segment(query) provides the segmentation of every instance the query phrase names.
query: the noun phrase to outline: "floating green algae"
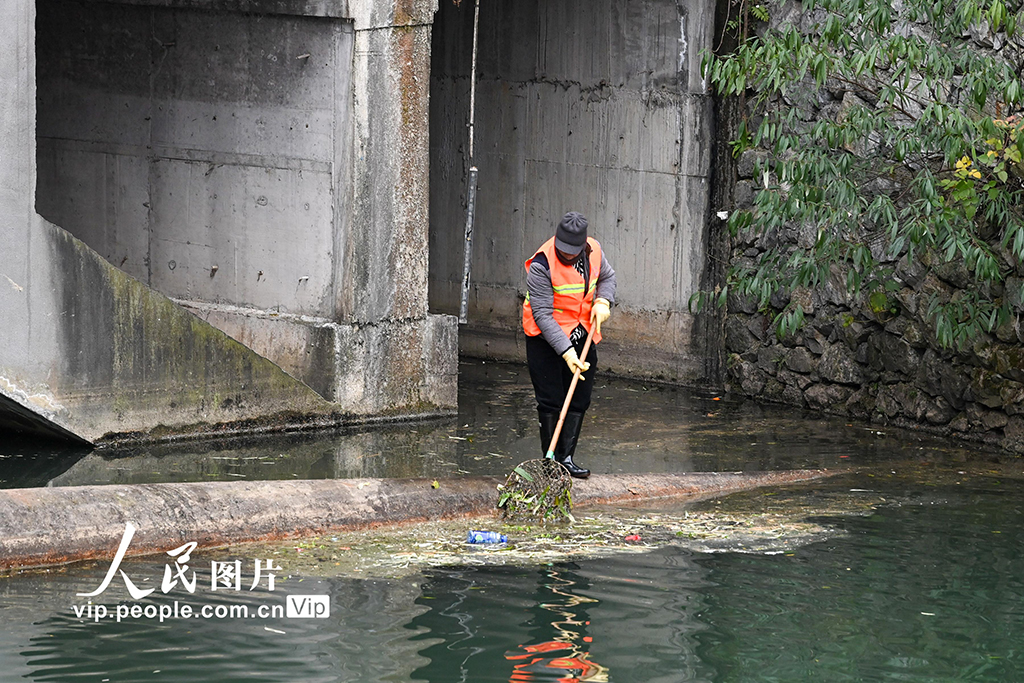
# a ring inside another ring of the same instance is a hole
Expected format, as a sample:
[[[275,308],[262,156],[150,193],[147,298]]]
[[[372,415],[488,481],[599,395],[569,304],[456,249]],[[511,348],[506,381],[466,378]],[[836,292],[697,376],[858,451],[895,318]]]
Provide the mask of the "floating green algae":
[[[682,506],[645,509],[615,508],[589,508],[577,513],[572,524],[524,525],[505,524],[495,517],[427,522],[390,528],[332,533],[297,540],[237,546],[217,553],[273,558],[285,575],[393,578],[437,566],[534,565],[586,559],[614,554],[645,552],[668,545],[687,547],[696,552],[734,552],[779,554],[839,533],[820,518],[822,514],[861,514],[885,500],[856,494],[825,507],[799,504],[796,498],[775,510],[779,490],[761,491],[736,500],[737,509],[730,509],[731,497],[697,506]],[[508,536],[506,544],[474,545],[465,542],[468,530],[485,528]]]
[[[497,517],[426,522],[387,528],[331,533],[298,540],[242,545],[215,552],[222,555],[275,558],[285,576],[337,576],[379,578],[401,577],[431,567],[452,566],[511,565],[531,566],[579,560],[616,554],[646,552],[669,545],[687,548],[697,553],[722,552],[777,554],[796,552],[801,546],[843,534],[843,517],[871,515],[885,506],[921,505],[920,484],[956,491],[962,483],[964,488],[1012,486],[1024,476],[1020,463],[939,466],[930,462],[902,462],[880,467],[852,469],[823,482],[763,488],[698,502],[679,500],[646,501],[643,507],[587,507],[574,511],[574,523],[541,525],[505,524]],[[466,543],[467,531],[474,529],[494,530],[509,537],[507,544],[475,545]],[[916,482],[915,495],[908,494],[907,482]]]

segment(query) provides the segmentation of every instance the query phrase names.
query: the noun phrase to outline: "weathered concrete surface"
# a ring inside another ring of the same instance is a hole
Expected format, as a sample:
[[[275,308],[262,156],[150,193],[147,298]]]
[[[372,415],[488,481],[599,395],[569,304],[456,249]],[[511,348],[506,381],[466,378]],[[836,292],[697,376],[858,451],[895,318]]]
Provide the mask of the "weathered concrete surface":
[[[358,415],[421,411],[452,410],[457,402],[457,327],[450,316],[433,315],[384,321],[373,324],[340,323],[330,319],[301,316],[220,305],[178,301],[185,308],[259,354],[270,358],[292,376],[299,377],[319,394],[328,398],[341,410]]]
[[[129,521],[138,529],[128,553],[134,555],[160,553],[194,540],[201,548],[242,542],[312,535],[334,529],[354,529],[427,520],[494,514],[499,478],[443,479],[435,489],[430,479],[370,479],[276,482],[222,482],[0,490],[0,571],[86,559],[112,558]],[[640,501],[672,496],[701,498],[764,486],[806,481],[829,475],[821,469],[752,473],[711,473],[599,476],[574,484],[575,505]]]
[[[89,244],[108,260],[262,354],[345,411],[361,414],[455,406],[455,322],[450,317],[426,315],[427,109],[432,2],[279,3],[157,0],[97,3],[91,0],[56,0],[39,8],[39,212]],[[395,340],[400,349],[377,348],[381,339]]]
[[[176,433],[214,431],[213,425],[246,422],[283,426],[338,410],[306,386],[284,373],[280,368],[97,257],[87,246],[54,226],[47,226],[53,249],[52,262],[66,265],[59,300],[59,325],[55,331],[61,341],[57,390],[61,407],[57,413],[75,433],[90,441],[127,434],[154,437]]]
[[[499,0],[481,3],[475,153],[480,173],[469,318],[459,343],[465,353],[484,357],[522,359],[525,352],[519,320],[525,289],[524,261],[551,234],[558,219],[569,209],[583,211],[618,274],[617,302],[602,347],[601,366],[620,372],[695,383],[707,377],[702,358],[718,341],[696,331],[686,304],[699,285],[706,257],[711,138],[711,101],[699,72],[701,51],[711,47],[714,2],[702,0],[557,0]],[[431,309],[450,313],[458,310],[462,269],[462,228],[464,221],[468,101],[473,5],[442,3],[435,21],[431,107]]]
[[[39,170],[37,208],[43,216],[72,232],[114,264],[167,296],[326,316],[332,312],[333,243],[332,168],[346,152],[333,144],[336,122],[347,117],[352,34],[349,22],[303,17],[221,13],[74,0],[40,3],[37,23],[38,143]]]
[[[426,303],[427,95],[431,1],[280,2],[276,0],[58,0],[38,4],[21,0],[6,5],[0,64],[0,238],[0,427],[48,423],[88,441],[129,435],[151,438],[201,431],[261,429],[380,416],[448,412],[456,406],[457,328],[452,316],[428,315]],[[209,320],[212,326],[189,314],[179,303]]]
[[[766,472],[735,472],[731,473],[711,472],[653,474],[619,474],[598,476],[581,481],[573,481],[573,504],[582,506],[611,503],[641,502],[658,498],[675,497],[697,500],[755,488],[808,481],[832,475],[826,470],[782,470]]]

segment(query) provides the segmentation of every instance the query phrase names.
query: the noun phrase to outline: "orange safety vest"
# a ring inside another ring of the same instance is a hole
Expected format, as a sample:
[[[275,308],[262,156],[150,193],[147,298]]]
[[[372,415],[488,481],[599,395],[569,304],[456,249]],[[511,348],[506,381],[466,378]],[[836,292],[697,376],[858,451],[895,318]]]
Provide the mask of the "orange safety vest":
[[[577,325],[582,324],[589,334],[591,326],[591,312],[602,261],[600,244],[592,238],[586,239],[589,249],[590,279],[589,288],[584,292],[585,284],[581,275],[572,265],[566,265],[559,259],[554,244],[556,238],[552,237],[544,243],[532,257],[525,262],[527,272],[537,254],[544,253],[547,258],[553,291],[554,320],[568,336]],[[529,336],[538,336],[542,332],[535,322],[528,293],[523,306],[522,322],[525,334]],[[593,342],[597,343],[602,339],[599,332],[594,335]]]

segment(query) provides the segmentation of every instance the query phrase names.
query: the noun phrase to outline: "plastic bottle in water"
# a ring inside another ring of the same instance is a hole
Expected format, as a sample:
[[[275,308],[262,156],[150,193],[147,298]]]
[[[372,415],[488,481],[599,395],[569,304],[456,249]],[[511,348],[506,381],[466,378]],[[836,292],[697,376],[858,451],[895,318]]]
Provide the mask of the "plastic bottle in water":
[[[506,535],[491,531],[472,530],[467,533],[467,543],[474,544],[493,544],[506,543],[508,539]]]

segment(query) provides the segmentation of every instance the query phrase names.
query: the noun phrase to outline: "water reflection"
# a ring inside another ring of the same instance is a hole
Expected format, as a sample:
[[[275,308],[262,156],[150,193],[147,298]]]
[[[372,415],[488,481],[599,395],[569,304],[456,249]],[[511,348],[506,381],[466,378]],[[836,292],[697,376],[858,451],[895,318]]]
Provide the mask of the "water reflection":
[[[422,662],[405,626],[420,609],[412,602],[419,593],[417,581],[381,581],[350,579],[292,579],[272,593],[266,591],[214,592],[199,590],[193,595],[179,591],[166,595],[155,593],[140,604],[162,606],[178,601],[237,610],[224,618],[126,619],[119,622],[110,617],[97,621],[78,617],[72,607],[76,593],[90,590],[100,583],[105,566],[98,566],[66,575],[40,574],[20,576],[0,582],[0,669],[4,676],[36,681],[116,681],[120,682],[243,681],[281,681],[324,682],[349,681],[408,681],[412,670]],[[256,615],[259,606],[282,604],[286,594],[325,594],[331,596],[332,610],[328,619],[261,618]],[[131,600],[122,586],[115,585],[95,601],[113,606]],[[158,586],[161,567],[135,562],[127,568],[134,578],[150,575]],[[239,617],[238,607],[246,607],[249,618]],[[209,576],[202,576],[199,583],[209,585]]]
[[[211,592],[209,574],[200,574],[195,597],[176,587],[167,597],[156,592],[143,603],[163,605],[173,598],[217,605],[282,604],[285,595],[330,595],[329,619],[250,618],[93,621],[75,615],[76,592],[89,592],[101,583],[110,562],[82,564],[63,570],[0,579],[0,678],[39,681],[389,681],[476,682],[606,680],[618,683],[665,681],[745,681],[970,680],[998,682],[1020,680],[1024,635],[1024,584],[1018,566],[1024,539],[1024,495],[1019,463],[1012,473],[971,475],[938,481],[885,478],[890,468],[862,474],[882,503],[865,516],[833,517],[828,521],[845,531],[823,541],[771,555],[728,552],[702,555],[675,546],[648,553],[525,567],[466,567],[437,569],[395,580],[289,577],[286,561],[276,590]],[[165,563],[132,561],[125,570],[143,588],[159,586]],[[850,493],[848,480],[813,483],[807,495]],[[101,599],[110,605],[130,599],[124,584],[115,581]],[[214,557],[195,553],[190,564],[199,571]]]
[[[1024,629],[1024,584],[1018,567],[1024,542],[1024,497],[1020,481],[994,477],[945,485],[926,484],[899,491],[890,486],[880,487],[894,501],[869,516],[833,519],[848,532],[824,543],[813,544],[792,553],[767,557],[750,555],[712,556],[699,560],[715,584],[705,592],[707,629],[698,635],[700,659],[728,673],[724,680],[933,681],[1022,681]]]
[[[54,479],[66,472],[78,462],[88,456],[92,448],[61,441],[17,435],[7,435],[0,439],[0,488],[28,488],[45,486]]]
[[[60,486],[253,479],[260,480],[348,478],[357,477],[390,477],[455,476],[465,472],[456,440],[448,437],[458,432],[452,419],[441,423],[413,424],[352,430],[341,433],[302,433],[152,445],[125,451],[92,453],[52,480],[51,485]]]
[[[546,581],[542,582],[541,590],[551,593],[548,601],[539,603],[539,608],[551,613],[545,616],[541,615],[538,621],[553,617],[550,622],[553,638],[532,644],[524,645],[505,653],[505,658],[513,664],[509,682],[548,681],[553,680],[568,683],[579,683],[583,681],[605,682],[609,680],[608,669],[590,659],[590,645],[594,638],[587,634],[590,621],[587,617],[588,607],[595,605],[598,601],[575,592],[582,592],[584,586],[578,586],[570,571],[545,570]],[[548,634],[539,634],[535,637],[543,637]],[[543,630],[548,630],[545,623]]]
[[[0,584],[0,671],[31,681],[284,681],[433,681],[437,683],[501,681],[610,681],[700,680],[689,676],[707,672],[696,663],[694,633],[704,628],[695,617],[700,601],[697,589],[707,585],[689,558],[674,552],[534,568],[442,569],[400,580],[290,578],[275,591],[203,592],[210,578],[200,575],[196,594],[156,592],[140,604],[170,606],[173,601],[228,607],[246,606],[252,616],[260,605],[282,602],[287,594],[328,594],[332,602],[330,619],[244,618],[158,620],[139,618],[89,620],[73,610],[77,592],[87,592],[101,583],[107,564],[80,565],[71,573],[41,573],[10,577]],[[158,586],[163,566],[134,560],[125,569],[142,586]],[[131,600],[124,586],[116,582],[96,601],[114,606]],[[673,677],[686,671],[687,679]]]
[[[427,423],[382,425],[331,432],[296,433],[163,444],[124,450],[81,451],[29,441],[0,443],[0,487],[89,485],[251,479],[263,480],[368,477],[445,477],[465,475],[504,475],[518,462],[540,456],[532,389],[524,366],[465,360],[460,365],[459,416]],[[923,435],[822,417],[786,407],[759,405],[669,386],[605,377],[600,380],[595,402],[588,414],[577,458],[597,474],[623,472],[743,471],[814,467],[835,467],[913,457],[966,459],[972,452]]]
[[[416,638],[432,642],[419,652],[431,662],[413,672],[413,679],[438,683],[454,681],[625,681],[702,680],[709,670],[697,660],[694,634],[705,628],[696,616],[701,604],[699,591],[707,586],[703,570],[693,563],[688,553],[672,551],[528,569],[492,568],[439,570],[432,572],[417,603],[430,608],[409,624],[425,632]]]
[[[549,681],[604,680],[605,668],[590,660],[589,611],[598,601],[586,595],[587,583],[568,566],[555,569],[494,568],[433,570],[417,603],[430,608],[410,622],[410,626],[424,632],[413,640],[434,641],[419,652],[431,662],[414,671],[412,680],[439,681]]]

